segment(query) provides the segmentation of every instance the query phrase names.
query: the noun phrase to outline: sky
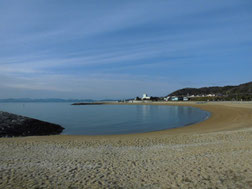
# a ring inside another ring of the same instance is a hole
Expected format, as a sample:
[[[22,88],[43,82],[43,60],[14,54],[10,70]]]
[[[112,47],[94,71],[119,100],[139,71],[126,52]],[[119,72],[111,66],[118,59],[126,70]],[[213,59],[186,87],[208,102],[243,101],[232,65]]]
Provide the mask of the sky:
[[[102,1],[98,0],[0,0],[0,98],[64,98],[121,99],[139,96],[145,93],[151,96],[164,96],[180,88],[193,87],[235,85],[252,81],[252,0],[213,0],[209,1],[195,0],[129,0],[125,1],[111,0]]]

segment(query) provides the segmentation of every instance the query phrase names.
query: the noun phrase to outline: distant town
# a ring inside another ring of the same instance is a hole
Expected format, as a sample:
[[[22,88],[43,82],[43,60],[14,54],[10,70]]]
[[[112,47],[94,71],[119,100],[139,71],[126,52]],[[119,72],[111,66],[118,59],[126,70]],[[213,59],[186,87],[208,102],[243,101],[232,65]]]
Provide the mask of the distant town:
[[[176,96],[172,96],[160,97],[148,96],[145,92],[142,97],[137,97],[133,99],[120,100],[117,102],[125,102],[132,103],[143,102],[162,101],[252,101],[252,95],[246,96],[247,97],[236,95],[236,96],[231,98],[226,95],[218,94],[204,94],[192,95]]]
[[[141,98],[139,97],[134,98],[136,99],[120,100],[120,102],[124,101],[125,102],[129,102],[133,103],[137,102],[141,102],[158,101],[186,101],[193,100],[193,98],[202,97],[213,97],[217,96],[214,94],[200,95],[196,95],[180,96],[172,96],[162,97],[158,97],[148,96],[145,92]]]
[[[120,101],[135,103],[133,102],[138,102],[143,101],[141,102],[160,101],[252,101],[252,82],[248,82],[248,83],[241,84],[236,86],[213,87],[191,88],[186,88],[175,91],[164,97],[157,97],[149,96],[145,93],[141,98],[139,97],[133,98],[135,99],[122,100]]]

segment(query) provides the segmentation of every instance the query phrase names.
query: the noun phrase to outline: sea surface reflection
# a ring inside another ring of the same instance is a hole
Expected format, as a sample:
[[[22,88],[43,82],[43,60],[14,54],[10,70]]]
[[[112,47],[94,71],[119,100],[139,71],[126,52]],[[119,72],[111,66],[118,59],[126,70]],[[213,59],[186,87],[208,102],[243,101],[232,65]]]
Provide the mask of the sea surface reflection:
[[[180,127],[202,121],[207,118],[210,114],[197,108],[181,106],[167,106],[145,105],[101,105],[73,106],[68,103],[0,103],[0,110],[22,115],[58,124],[62,125],[65,129],[63,134],[80,135],[96,135],[119,134],[140,133]]]

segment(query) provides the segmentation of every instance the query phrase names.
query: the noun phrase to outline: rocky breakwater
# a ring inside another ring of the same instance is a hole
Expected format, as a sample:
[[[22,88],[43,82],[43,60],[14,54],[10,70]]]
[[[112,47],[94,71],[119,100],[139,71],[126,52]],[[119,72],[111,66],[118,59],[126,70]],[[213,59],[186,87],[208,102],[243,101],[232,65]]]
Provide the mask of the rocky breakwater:
[[[0,137],[4,137],[25,136],[30,136],[49,135],[53,135],[60,134],[63,130],[64,128],[59,125],[46,122],[35,119],[30,118],[5,112],[0,111]]]

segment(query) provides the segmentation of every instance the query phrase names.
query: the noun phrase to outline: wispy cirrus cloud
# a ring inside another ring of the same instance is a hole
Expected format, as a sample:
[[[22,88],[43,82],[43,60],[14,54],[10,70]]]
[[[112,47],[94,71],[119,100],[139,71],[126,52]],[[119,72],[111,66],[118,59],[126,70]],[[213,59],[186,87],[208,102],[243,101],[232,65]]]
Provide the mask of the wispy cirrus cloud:
[[[107,2],[90,1],[76,2],[61,1],[61,3],[48,1],[33,1],[29,0],[24,2],[14,0],[10,3],[4,0],[0,2],[0,43],[4,48],[0,48],[0,84],[6,91],[3,96],[13,95],[13,90],[18,90],[17,96],[24,96],[26,91],[36,96],[49,94],[70,97],[83,95],[88,98],[92,96],[122,97],[138,95],[144,91],[157,94],[169,93],[176,88],[185,87],[190,83],[192,87],[202,86],[228,80],[232,84],[251,80],[251,62],[252,26],[250,22],[252,18],[250,1],[225,0],[220,2],[216,0],[209,2],[196,1],[192,3],[185,0],[173,1],[134,1],[120,2],[111,0]],[[113,96],[112,89],[118,89]],[[232,76],[236,74],[236,79]]]

